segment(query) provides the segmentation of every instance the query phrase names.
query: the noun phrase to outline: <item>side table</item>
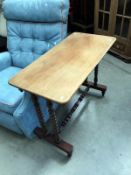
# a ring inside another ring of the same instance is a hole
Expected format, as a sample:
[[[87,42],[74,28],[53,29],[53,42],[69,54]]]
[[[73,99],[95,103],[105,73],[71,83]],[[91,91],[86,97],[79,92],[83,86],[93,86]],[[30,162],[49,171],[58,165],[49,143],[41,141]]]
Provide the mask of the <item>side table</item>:
[[[69,113],[64,119],[60,126],[58,126],[57,119],[53,106],[52,102],[56,102],[62,105],[69,102],[71,98],[79,88],[81,85],[86,86],[87,90],[93,88],[101,91],[103,96],[104,96],[106,90],[106,86],[98,84],[98,65],[100,61],[116,40],[114,37],[103,36],[91,34],[79,33],[74,33],[69,36],[63,41],[31,64],[25,68],[19,73],[9,81],[10,84],[20,89],[28,92],[32,94],[32,98],[37,113],[41,128],[36,128],[34,132],[38,135],[67,153],[68,157],[72,155],[73,146],[61,139],[59,135],[63,128],[68,122],[72,115],[76,110],[80,103],[84,98],[86,93],[82,93],[74,105]],[[45,98],[47,102],[47,106],[50,117],[52,124],[53,130],[53,134],[48,133],[45,122],[44,121],[44,117],[41,111],[37,98],[39,96]],[[95,68],[94,82],[88,82],[87,77]]]

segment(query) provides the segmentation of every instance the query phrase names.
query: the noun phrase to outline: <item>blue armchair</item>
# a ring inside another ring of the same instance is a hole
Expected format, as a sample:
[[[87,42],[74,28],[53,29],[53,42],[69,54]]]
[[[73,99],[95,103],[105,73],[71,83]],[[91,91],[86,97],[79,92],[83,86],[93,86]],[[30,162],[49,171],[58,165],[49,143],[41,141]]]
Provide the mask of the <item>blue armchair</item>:
[[[8,84],[9,79],[16,75],[22,69],[31,63],[41,55],[46,52],[62,40],[66,36],[67,32],[67,21],[69,6],[68,0],[9,0],[5,0],[3,4],[4,15],[7,21],[7,44],[8,52],[0,53],[0,125],[5,127],[20,134],[23,134],[29,138],[32,138],[34,129],[39,126],[39,123],[36,115],[37,115],[29,93],[25,92],[21,92],[16,88]],[[49,117],[46,108],[44,108],[45,104],[45,99],[39,98],[40,106],[41,104],[43,112],[46,122]],[[56,105],[53,106],[56,108]]]

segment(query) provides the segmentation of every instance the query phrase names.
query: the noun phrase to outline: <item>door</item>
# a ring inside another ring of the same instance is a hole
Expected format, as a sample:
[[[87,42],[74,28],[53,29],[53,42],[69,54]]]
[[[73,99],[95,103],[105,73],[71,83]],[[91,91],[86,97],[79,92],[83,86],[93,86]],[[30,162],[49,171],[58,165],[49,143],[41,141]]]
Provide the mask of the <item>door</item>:
[[[111,0],[96,0],[95,3],[95,33],[107,35],[111,35],[112,27],[112,21],[113,9],[114,11],[113,1]]]
[[[124,54],[128,52],[128,46],[130,42],[130,32],[131,34],[130,30],[131,16],[131,0],[117,0],[115,1],[116,7],[114,10],[114,20],[113,35],[116,36],[117,40],[117,41],[114,46],[114,49],[119,51],[122,54]]]

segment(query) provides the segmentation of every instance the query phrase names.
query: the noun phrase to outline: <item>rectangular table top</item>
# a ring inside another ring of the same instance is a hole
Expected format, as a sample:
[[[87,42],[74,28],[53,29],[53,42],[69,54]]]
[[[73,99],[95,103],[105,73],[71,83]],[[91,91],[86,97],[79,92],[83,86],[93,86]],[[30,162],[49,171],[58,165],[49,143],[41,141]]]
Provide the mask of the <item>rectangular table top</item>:
[[[68,102],[76,91],[85,80],[91,72],[100,61],[116,40],[114,37],[103,36],[99,35],[80,33],[73,33],[60,43],[45,54],[43,55],[31,64],[25,68],[19,73],[9,81],[10,84],[24,90],[37,95],[56,102],[65,104],[64,103]]]

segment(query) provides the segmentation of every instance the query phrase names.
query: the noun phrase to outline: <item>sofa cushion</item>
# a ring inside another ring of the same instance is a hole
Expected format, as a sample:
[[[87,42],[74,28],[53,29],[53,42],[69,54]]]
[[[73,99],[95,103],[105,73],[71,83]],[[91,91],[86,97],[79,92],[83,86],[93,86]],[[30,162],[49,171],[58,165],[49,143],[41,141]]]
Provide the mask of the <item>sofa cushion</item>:
[[[8,84],[9,79],[10,79],[20,71],[21,69],[16,67],[10,66],[12,67],[9,67],[1,71],[0,72],[0,110],[5,112],[10,113],[12,114],[20,102],[23,96],[23,93],[21,92],[16,88]]]
[[[67,32],[67,24],[69,5],[69,0],[30,0],[32,1],[26,0],[5,0],[3,3],[4,15],[7,20],[7,33],[8,37],[7,44],[8,51],[10,52],[12,59],[13,66],[23,68],[30,64],[39,57],[61,41],[66,36]]]
[[[67,21],[69,6],[69,0],[30,0],[32,1],[26,0],[5,0],[3,3],[4,14],[7,19],[10,20],[23,21],[42,22],[48,23],[60,22],[65,22]]]
[[[18,67],[23,68],[30,64],[35,60],[54,46],[61,41],[61,39],[65,37],[66,32],[65,28],[64,29],[65,24],[57,23],[43,23],[45,24],[39,23],[35,24],[30,22],[29,22],[7,21],[8,40],[7,43],[8,51],[10,52],[12,60],[12,65]]]

